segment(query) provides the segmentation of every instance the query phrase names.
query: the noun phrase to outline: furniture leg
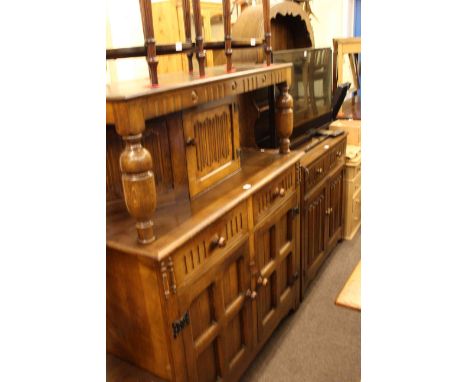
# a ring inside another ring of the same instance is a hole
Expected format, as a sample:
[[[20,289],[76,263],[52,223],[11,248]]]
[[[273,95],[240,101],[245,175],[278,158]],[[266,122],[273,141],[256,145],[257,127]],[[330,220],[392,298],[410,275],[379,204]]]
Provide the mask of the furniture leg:
[[[293,127],[293,98],[288,92],[289,87],[287,83],[283,83],[279,85],[280,93],[277,98],[276,102],[275,121],[276,129],[278,133],[280,140],[280,154],[286,154],[290,152],[290,142],[289,138],[292,133]]]

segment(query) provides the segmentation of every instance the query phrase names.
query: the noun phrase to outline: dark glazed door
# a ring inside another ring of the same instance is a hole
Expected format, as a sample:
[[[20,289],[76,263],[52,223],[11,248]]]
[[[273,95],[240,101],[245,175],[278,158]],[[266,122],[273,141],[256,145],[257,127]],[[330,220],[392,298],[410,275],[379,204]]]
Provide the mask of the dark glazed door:
[[[327,241],[326,211],[327,207],[326,200],[326,195],[327,187],[325,185],[312,194],[305,202],[303,214],[304,214],[303,226],[304,238],[304,253],[303,260],[304,284],[307,284],[314,275],[316,269],[315,265],[317,260],[325,254]]]
[[[343,202],[344,180],[344,167],[330,178],[328,190],[329,194],[329,201],[327,211],[326,209],[328,232],[327,243],[327,247],[333,246],[337,242],[341,235],[340,230],[343,224]]]
[[[298,289],[294,287],[298,276],[299,268],[297,250],[298,246],[297,242],[298,226],[299,219],[294,212],[295,202],[295,196],[269,218],[265,219],[265,223],[255,232],[256,261],[259,272],[257,276],[257,293],[258,341],[261,341],[269,336],[284,316],[290,309],[295,307]]]
[[[188,375],[190,380],[200,382],[229,381],[241,364],[246,363],[252,349],[252,337],[253,321],[249,285],[250,287],[249,256],[248,243],[244,242],[239,248],[226,255],[225,259],[211,269],[179,296],[179,302],[182,316],[188,311],[190,323],[182,331],[188,368]]]

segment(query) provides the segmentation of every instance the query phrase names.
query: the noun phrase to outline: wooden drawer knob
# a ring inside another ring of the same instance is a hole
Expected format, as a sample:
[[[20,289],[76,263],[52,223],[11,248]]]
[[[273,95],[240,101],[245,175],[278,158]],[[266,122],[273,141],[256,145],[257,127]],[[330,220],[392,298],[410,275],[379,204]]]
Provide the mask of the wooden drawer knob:
[[[268,278],[260,276],[259,277],[257,280],[257,284],[260,285],[266,286],[268,283]]]
[[[255,299],[257,295],[256,291],[252,291],[249,289],[248,289],[245,294],[246,296],[251,298],[253,300]]]
[[[273,193],[274,198],[275,197],[279,196],[284,197],[286,192],[284,188],[283,187],[279,188],[278,187],[276,188],[275,189]]]
[[[213,247],[217,247],[221,248],[226,246],[226,239],[222,236],[220,236],[216,234],[213,238],[211,242],[211,243]]]
[[[186,145],[189,146],[195,146],[195,139],[192,137],[188,137],[186,141]]]
[[[323,168],[319,167],[321,168],[318,168],[316,169],[316,173],[319,174],[323,173]]]

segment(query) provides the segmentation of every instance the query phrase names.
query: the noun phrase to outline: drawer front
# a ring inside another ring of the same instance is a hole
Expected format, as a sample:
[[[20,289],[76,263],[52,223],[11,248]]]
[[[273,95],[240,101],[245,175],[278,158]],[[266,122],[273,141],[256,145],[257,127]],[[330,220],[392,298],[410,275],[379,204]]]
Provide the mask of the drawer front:
[[[292,166],[286,171],[261,189],[261,190],[254,194],[253,199],[254,221],[256,225],[262,218],[285,201],[288,197],[296,191],[296,173],[295,166]]]
[[[342,141],[335,146],[331,149],[328,155],[328,169],[330,170],[334,168],[337,165],[342,162],[346,155],[346,141]]]
[[[322,179],[324,179],[327,172],[327,156],[324,156],[314,162],[310,165],[304,167],[303,174],[305,192],[307,192],[314,188]]]
[[[188,242],[177,251],[173,257],[174,276],[176,280],[171,280],[171,285],[174,284],[183,289],[187,279],[191,280],[203,271],[220,259],[227,253],[240,241],[247,237],[248,233],[247,206],[246,200],[218,219]],[[171,292],[176,293],[173,289]]]

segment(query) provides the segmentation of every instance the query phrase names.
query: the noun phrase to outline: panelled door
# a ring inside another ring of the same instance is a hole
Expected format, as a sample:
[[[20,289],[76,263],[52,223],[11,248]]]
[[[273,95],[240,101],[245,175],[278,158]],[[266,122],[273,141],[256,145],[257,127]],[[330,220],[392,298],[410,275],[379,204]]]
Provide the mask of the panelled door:
[[[232,103],[209,108],[203,111],[196,109],[192,111],[184,112],[183,126],[186,143],[187,170],[190,193],[192,197],[234,172],[240,168],[239,145],[238,108],[236,103]]]
[[[290,309],[295,307],[298,291],[294,284],[299,275],[298,240],[299,219],[294,210],[296,203],[296,196],[293,196],[286,204],[270,217],[256,230],[255,235],[256,262],[259,272],[257,276],[257,314],[258,342],[262,341],[270,335],[283,317],[287,314]]]
[[[326,197],[327,191],[327,185],[325,184],[311,195],[304,203],[303,216],[303,225],[302,225],[304,241],[303,269],[304,283],[304,288],[308,281],[313,277],[317,267],[315,265],[317,260],[325,255],[328,234],[327,233],[326,217],[327,203]]]
[[[328,189],[328,207],[326,211],[327,219],[327,247],[333,246],[339,238],[339,231],[343,224],[344,217],[343,204],[344,180],[344,167],[330,178]]]
[[[229,381],[242,363],[246,363],[253,346],[252,336],[253,322],[250,293],[249,249],[247,240],[244,240],[240,246],[225,255],[225,259],[215,266],[179,295],[179,307],[182,317],[188,312],[189,324],[182,331],[187,362],[189,380],[198,382]]]

